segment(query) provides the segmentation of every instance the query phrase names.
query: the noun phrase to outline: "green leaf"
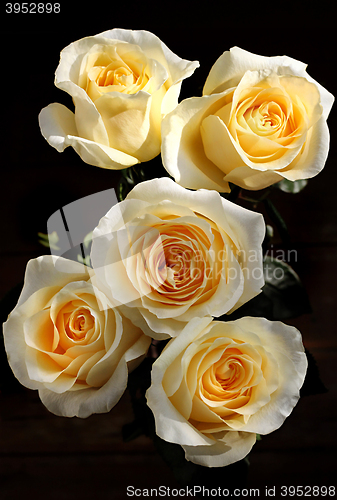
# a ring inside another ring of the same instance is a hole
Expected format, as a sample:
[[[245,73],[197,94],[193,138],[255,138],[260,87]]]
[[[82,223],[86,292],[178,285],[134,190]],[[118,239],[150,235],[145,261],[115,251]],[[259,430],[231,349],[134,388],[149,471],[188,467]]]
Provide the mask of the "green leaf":
[[[89,232],[84,238],[83,243],[86,249],[88,249],[92,242],[93,231]]]
[[[82,255],[78,254],[77,253],[77,258],[78,262],[85,265],[89,267],[91,267],[91,262],[90,255],[88,255],[84,257]]]
[[[121,177],[119,181],[117,189],[118,193],[118,197],[119,201],[123,201],[127,195],[133,188],[137,184],[147,179],[142,166],[138,165],[135,165],[122,170],[121,171]]]
[[[296,194],[304,189],[308,182],[309,181],[305,179],[301,180],[292,181],[285,179],[283,179],[283,180],[275,184],[275,188],[276,187],[282,191],[288,193]]]
[[[56,231],[53,231],[51,234],[47,234],[39,232],[38,231],[39,242],[40,244],[53,250],[60,250],[60,249],[57,245],[59,238]]]
[[[266,211],[271,220],[275,225],[281,237],[283,242],[288,242],[290,238],[286,224],[278,210],[277,210],[275,206],[269,198],[265,198],[263,201]]]
[[[271,301],[273,305],[272,311],[273,317],[277,320],[284,320],[296,317],[312,311],[306,291],[301,282],[299,277],[289,264],[279,260],[265,255],[264,264],[264,271],[265,285],[263,290],[266,295]]]
[[[283,261],[265,255],[264,262],[264,272],[265,284],[261,293],[232,313],[221,317],[222,321],[231,321],[245,316],[264,317],[273,321],[282,321],[293,318],[312,311],[306,291],[301,282],[299,277],[291,267]]]

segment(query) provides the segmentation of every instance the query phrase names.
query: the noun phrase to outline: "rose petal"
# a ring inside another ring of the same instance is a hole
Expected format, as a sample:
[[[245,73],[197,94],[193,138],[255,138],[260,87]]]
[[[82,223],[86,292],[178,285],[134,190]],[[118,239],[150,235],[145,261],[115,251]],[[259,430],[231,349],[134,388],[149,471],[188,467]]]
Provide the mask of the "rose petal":
[[[189,460],[196,464],[208,467],[222,467],[236,462],[248,455],[256,441],[256,435],[252,433],[238,432],[231,431],[227,433],[223,442],[219,441],[210,446],[189,446],[183,445],[186,460]]]
[[[209,160],[205,154],[200,133],[200,125],[208,108],[218,100],[218,96],[208,96],[201,98],[192,98],[182,101],[176,109],[165,117],[162,123],[162,159],[164,167],[174,178],[179,185],[193,189],[199,189],[201,186],[207,189],[214,189],[221,192],[229,192],[228,184],[223,182],[223,176],[214,164]]]
[[[308,139],[305,144],[301,153],[289,166],[278,172],[282,177],[292,181],[303,179],[303,175],[307,178],[311,178],[318,174],[323,168],[327,159],[329,150],[330,138],[329,130],[326,122],[322,116],[321,119],[308,131]]]
[[[167,69],[169,75],[168,86],[173,85],[190,76],[199,66],[199,61],[190,61],[182,59],[175,54],[155,35],[147,31],[142,30],[136,31],[120,29],[112,29],[98,34],[97,37],[103,37],[113,39],[123,40],[136,45],[139,45],[147,56],[159,62],[164,67]]]
[[[97,143],[78,136],[77,129],[74,131],[74,118],[72,113],[64,106],[58,103],[54,103],[49,105],[40,112],[39,118],[39,122],[42,134],[48,142],[60,152],[64,151],[65,147],[72,146],[84,162],[105,168],[117,169],[124,168],[134,165],[139,162],[136,158],[102,144]]]
[[[303,75],[307,65],[299,61],[287,56],[279,56],[267,57],[254,54],[242,49],[238,47],[233,47],[229,51],[225,51],[217,60],[214,64],[206,80],[203,91],[203,95],[208,95],[221,92],[229,88],[236,86],[245,72],[258,69],[262,70],[266,69],[271,70],[275,70],[279,67],[286,68],[288,74]]]

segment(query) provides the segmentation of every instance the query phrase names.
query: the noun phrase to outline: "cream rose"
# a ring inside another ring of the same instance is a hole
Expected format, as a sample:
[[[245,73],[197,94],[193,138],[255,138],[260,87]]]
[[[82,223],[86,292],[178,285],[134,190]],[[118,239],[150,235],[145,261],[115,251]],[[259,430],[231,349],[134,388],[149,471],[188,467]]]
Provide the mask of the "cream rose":
[[[265,226],[262,215],[247,210],[224,199],[217,192],[208,190],[190,191],[183,188],[170,179],[165,177],[137,184],[124,201],[112,207],[94,231],[91,258],[100,287],[120,305],[124,313],[128,317],[147,334],[158,339],[177,336],[182,329],[193,317],[206,315],[219,316],[235,309],[258,294],[263,286],[262,253],[261,245],[265,234]]]
[[[53,103],[42,110],[39,116],[39,122],[42,134],[52,147],[61,152],[71,145],[86,163],[105,168],[120,169],[151,159],[160,153],[161,143],[161,136],[160,132],[162,117],[177,105],[182,80],[190,76],[199,65],[196,61],[192,62],[180,58],[170,51],[166,45],[150,32],[114,29],[94,36],[81,39],[71,44],[62,51],[60,62],[55,74],[55,85],[72,96],[75,107],[75,113],[59,103]]]
[[[94,413],[108,412],[118,401],[126,388],[128,372],[138,365],[147,351],[151,340],[119,313],[101,291],[90,282],[90,270],[81,264],[58,257],[50,256],[43,256],[28,262],[23,289],[17,305],[4,325],[5,346],[10,366],[18,380],[26,387],[38,390],[41,400],[50,411],[61,416],[76,416],[84,418]]]
[[[256,440],[256,434],[267,434],[279,428],[297,403],[306,372],[307,362],[299,331],[280,322],[271,322],[263,318],[246,317],[232,322],[212,321],[208,318],[195,318],[185,327],[180,336],[170,341],[153,365],[152,372],[152,384],[147,393],[147,402],[155,417],[156,433],[164,440],[180,444],[185,451],[186,459],[203,466],[214,467],[225,466],[242,459],[248,454]]]
[[[203,96],[184,100],[163,122],[162,131],[163,138],[162,153],[164,166],[177,182],[185,187],[197,189],[202,187],[223,192],[229,192],[229,182],[246,189],[258,190],[284,179],[292,181],[310,178],[316,175],[323,169],[329,150],[329,133],[326,121],[334,99],[332,95],[307,74],[305,64],[289,57],[262,57],[235,47],[221,55],[210,71],[203,90]]]

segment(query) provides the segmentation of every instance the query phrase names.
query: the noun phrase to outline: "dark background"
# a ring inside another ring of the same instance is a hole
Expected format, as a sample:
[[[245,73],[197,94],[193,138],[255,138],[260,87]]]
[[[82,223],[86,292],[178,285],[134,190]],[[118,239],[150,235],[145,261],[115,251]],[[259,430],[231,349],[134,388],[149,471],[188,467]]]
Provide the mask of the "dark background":
[[[71,108],[71,97],[54,87],[53,81],[60,50],[73,41],[111,28],[144,29],[153,32],[174,52],[184,59],[200,60],[200,67],[182,86],[181,99],[194,95],[201,95],[202,87],[212,65],[222,52],[235,45],[255,53],[267,56],[284,54],[308,63],[308,73],[331,92],[335,94],[335,42],[333,2],[277,2],[263,3],[207,2],[184,4],[141,2],[77,2],[77,6],[61,0],[61,14],[5,14],[2,32],[2,119],[4,139],[1,152],[1,221],[0,298],[22,281],[27,261],[47,252],[37,241],[37,231],[47,232],[46,221],[53,212],[71,201],[116,186],[120,173],[84,164],[71,148],[59,155],[40,135],[37,118],[39,111],[51,102],[60,102]],[[301,329],[305,345],[314,356],[328,392],[302,398],[292,414],[280,429],[258,442],[250,456],[249,487],[260,488],[262,498],[266,487],[298,485],[335,485],[336,455],[336,314],[337,242],[335,114],[334,109],[328,121],[332,138],[329,157],[324,170],[297,196],[276,191],[272,199],[286,220],[291,236],[290,248],[297,250],[297,259],[292,264],[307,289],[313,312],[286,322]],[[128,393],[109,414],[95,415],[85,420],[60,418],[49,413],[40,402],[36,391],[16,390],[1,393],[0,464],[0,499],[18,499],[29,490],[29,497],[37,499],[102,498],[125,499],[127,485],[143,488],[177,485],[175,478],[148,438],[141,437],[130,443],[122,443],[121,427],[133,419]],[[275,248],[282,247],[277,231],[274,240]]]

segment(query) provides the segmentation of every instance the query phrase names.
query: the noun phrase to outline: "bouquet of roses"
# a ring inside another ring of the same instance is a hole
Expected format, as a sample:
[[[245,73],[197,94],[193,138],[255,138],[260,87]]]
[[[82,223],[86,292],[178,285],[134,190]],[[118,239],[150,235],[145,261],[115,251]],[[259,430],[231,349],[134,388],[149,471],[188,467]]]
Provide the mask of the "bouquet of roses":
[[[271,229],[256,208],[262,202],[282,235],[286,232],[282,218],[267,196],[273,186],[295,194],[323,169],[329,150],[329,134],[326,122],[334,97],[307,73],[305,64],[289,57],[262,57],[236,47],[223,53],[211,68],[200,97],[191,97],[177,104],[183,79],[191,76],[199,64],[180,58],[150,32],[115,29],[76,41],[64,49],[55,76],[55,85],[72,96],[74,112],[56,102],[45,107],[39,115],[41,134],[59,153],[71,145],[85,163],[122,172],[117,192],[110,188],[100,197],[60,210],[58,231],[50,230],[44,238],[53,253],[29,261],[20,298],[4,325],[5,348],[12,371],[23,386],[38,390],[42,403],[56,415],[85,418],[94,413],[108,412],[115,406],[128,386],[133,397],[136,421],[125,433],[147,432],[162,443],[175,443],[188,461],[206,467],[224,467],[246,458],[257,439],[279,428],[295,407],[309,366],[299,330],[283,323],[305,294],[295,272],[285,262],[265,256]],[[103,211],[99,224],[87,228],[91,210]],[[74,260],[62,256],[69,247],[77,248]],[[252,203],[252,211],[237,204],[241,199]],[[260,191],[256,199],[246,191]],[[152,160],[160,154],[162,166]],[[80,229],[82,218],[86,223],[86,232]]]

